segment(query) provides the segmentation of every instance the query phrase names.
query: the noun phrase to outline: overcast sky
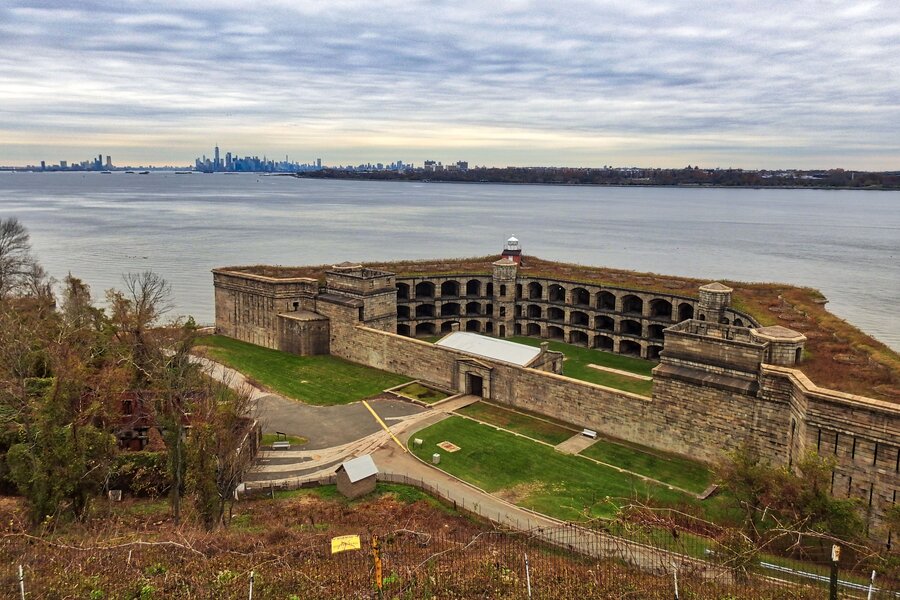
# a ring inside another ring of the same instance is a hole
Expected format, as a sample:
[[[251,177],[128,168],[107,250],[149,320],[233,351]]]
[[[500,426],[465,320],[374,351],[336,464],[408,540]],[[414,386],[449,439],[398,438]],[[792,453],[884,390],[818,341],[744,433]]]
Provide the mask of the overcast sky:
[[[186,164],[218,143],[224,151],[340,163],[440,160],[492,165],[648,166],[829,167],[900,170],[900,1],[723,1],[632,0],[599,2],[495,2],[459,0],[448,2],[307,0],[211,2],[201,0],[74,2],[4,0],[0,6],[0,164],[76,161],[102,153],[118,164]]]

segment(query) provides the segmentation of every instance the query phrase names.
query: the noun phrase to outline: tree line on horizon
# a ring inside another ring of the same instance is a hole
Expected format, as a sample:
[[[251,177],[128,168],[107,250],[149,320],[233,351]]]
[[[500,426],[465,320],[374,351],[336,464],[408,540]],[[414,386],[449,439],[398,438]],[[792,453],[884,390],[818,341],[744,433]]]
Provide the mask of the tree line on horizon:
[[[361,170],[330,168],[295,174],[296,177],[323,179],[345,179],[488,183],[583,185],[662,186],[770,187],[877,189],[900,189],[900,172],[867,172],[838,169],[802,171],[758,171],[738,169],[703,169],[692,165],[682,169],[639,169],[542,167],[515,167],[495,168],[477,167],[464,170],[458,169],[430,170],[416,169],[400,170]]]

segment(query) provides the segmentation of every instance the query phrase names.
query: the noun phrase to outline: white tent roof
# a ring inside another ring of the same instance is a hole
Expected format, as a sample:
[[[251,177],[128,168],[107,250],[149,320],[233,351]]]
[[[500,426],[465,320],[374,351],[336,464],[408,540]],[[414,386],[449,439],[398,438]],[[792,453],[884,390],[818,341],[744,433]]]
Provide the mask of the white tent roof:
[[[539,348],[468,332],[453,332],[438,341],[436,345],[453,349],[479,357],[498,360],[522,366],[527,366],[541,353]]]
[[[377,475],[378,470],[371,456],[372,455],[365,455],[340,464],[339,469],[343,468],[347,474],[351,484],[373,475]]]

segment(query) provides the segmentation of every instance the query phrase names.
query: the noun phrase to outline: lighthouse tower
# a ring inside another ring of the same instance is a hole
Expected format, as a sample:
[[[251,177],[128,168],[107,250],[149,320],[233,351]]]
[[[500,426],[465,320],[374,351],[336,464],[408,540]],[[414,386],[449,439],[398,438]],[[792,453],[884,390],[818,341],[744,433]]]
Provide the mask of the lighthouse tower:
[[[522,252],[519,240],[513,236],[507,240],[501,255],[501,257],[515,262],[517,265],[521,263]]]

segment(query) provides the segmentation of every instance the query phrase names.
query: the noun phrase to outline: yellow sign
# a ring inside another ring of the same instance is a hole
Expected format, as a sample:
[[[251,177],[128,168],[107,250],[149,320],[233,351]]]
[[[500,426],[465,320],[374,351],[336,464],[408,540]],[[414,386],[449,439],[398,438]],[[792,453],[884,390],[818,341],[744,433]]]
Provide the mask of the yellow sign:
[[[331,548],[332,554],[352,550],[359,550],[361,547],[360,537],[357,535],[346,535],[332,538],[331,543]]]

